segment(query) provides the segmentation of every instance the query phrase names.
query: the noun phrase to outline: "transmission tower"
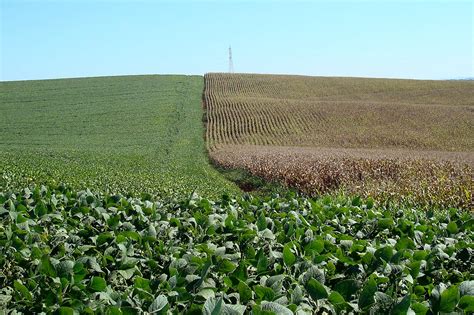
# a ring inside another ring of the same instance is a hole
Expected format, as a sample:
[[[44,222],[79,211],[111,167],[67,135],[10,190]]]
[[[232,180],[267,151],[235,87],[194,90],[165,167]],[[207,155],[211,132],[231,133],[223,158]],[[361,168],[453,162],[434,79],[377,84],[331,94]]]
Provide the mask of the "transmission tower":
[[[234,69],[232,55],[232,50],[230,45],[229,48],[229,73],[234,73]]]

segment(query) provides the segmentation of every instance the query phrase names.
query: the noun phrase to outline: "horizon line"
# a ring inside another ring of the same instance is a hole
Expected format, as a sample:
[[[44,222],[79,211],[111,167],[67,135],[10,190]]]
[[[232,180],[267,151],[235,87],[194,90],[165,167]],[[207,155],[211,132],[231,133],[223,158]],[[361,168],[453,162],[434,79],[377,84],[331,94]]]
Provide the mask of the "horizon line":
[[[357,76],[345,75],[311,75],[307,74],[285,73],[268,73],[246,72],[236,72],[232,73],[221,71],[212,71],[201,74],[168,73],[153,73],[131,74],[119,74],[103,75],[81,76],[59,77],[50,77],[35,79],[18,79],[8,80],[0,79],[0,83],[34,81],[60,80],[77,79],[103,78],[114,77],[144,76],[199,76],[203,77],[209,73],[225,73],[235,75],[241,74],[264,75],[287,76],[300,76],[313,77],[336,78],[349,78],[372,79],[402,80],[432,81],[469,81],[474,80],[474,77],[460,77],[437,79],[431,78],[427,79],[400,77]]]

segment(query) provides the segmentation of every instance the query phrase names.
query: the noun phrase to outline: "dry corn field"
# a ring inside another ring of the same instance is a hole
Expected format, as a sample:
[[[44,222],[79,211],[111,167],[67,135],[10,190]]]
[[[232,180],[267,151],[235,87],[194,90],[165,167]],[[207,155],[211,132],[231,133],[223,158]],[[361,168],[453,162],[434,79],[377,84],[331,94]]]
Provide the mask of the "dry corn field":
[[[336,78],[272,75],[236,74],[206,74],[205,79],[204,104],[206,108],[206,135],[208,148],[213,161],[222,167],[244,169],[265,179],[278,181],[312,195],[337,191],[384,199],[405,200],[418,203],[469,208],[473,207],[474,163],[474,81],[433,81],[351,78]]]

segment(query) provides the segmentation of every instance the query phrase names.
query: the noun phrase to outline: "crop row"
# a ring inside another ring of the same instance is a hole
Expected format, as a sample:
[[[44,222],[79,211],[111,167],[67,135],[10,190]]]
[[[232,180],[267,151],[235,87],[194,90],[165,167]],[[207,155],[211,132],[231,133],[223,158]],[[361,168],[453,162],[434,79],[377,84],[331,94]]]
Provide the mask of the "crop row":
[[[207,112],[207,135],[208,145],[211,149],[220,145],[275,145],[356,148],[403,148],[421,150],[465,151],[474,149],[472,129],[468,127],[474,118],[472,95],[472,83],[460,83],[456,85],[449,82],[438,83],[426,81],[393,80],[336,78],[321,78],[235,74],[206,74],[204,96]],[[336,90],[328,84],[333,84],[341,90]],[[453,103],[454,99],[463,103]],[[434,92],[433,88],[441,88]],[[426,93],[433,98],[426,97]]]
[[[206,109],[206,131],[207,145],[213,162],[225,168],[245,169],[251,173],[269,180],[278,181],[312,195],[322,194],[335,191],[374,197],[380,200],[398,199],[426,205],[451,206],[473,208],[473,167],[474,134],[470,126],[474,119],[473,82],[426,81],[348,78],[329,78],[241,74],[206,74],[205,79],[204,101]]]

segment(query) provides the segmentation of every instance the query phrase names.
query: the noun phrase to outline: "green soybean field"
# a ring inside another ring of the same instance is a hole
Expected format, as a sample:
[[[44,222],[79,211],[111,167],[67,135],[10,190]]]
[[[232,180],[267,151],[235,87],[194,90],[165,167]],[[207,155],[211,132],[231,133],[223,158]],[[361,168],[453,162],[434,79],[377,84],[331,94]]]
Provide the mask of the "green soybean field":
[[[24,189],[8,196],[0,195],[0,253],[0,307],[21,312],[72,314],[141,314],[145,312],[157,314],[409,314],[473,313],[474,309],[474,292],[472,243],[474,221],[471,214],[454,209],[444,212],[424,212],[408,208],[387,208],[374,205],[373,200],[338,198],[308,199],[290,195],[283,197],[254,198],[250,196],[238,199],[226,197],[212,201],[193,195],[178,202],[99,194],[88,191],[72,191],[63,187],[52,189],[44,186],[33,190]]]
[[[220,196],[224,191],[238,193],[237,187],[224,179],[208,163],[203,137],[201,98],[203,87],[202,77],[196,76],[133,76],[6,82],[0,82],[0,163],[1,167],[0,190],[25,186],[32,182],[56,185],[61,182],[73,187],[132,194],[188,194],[193,191],[206,196]]]

